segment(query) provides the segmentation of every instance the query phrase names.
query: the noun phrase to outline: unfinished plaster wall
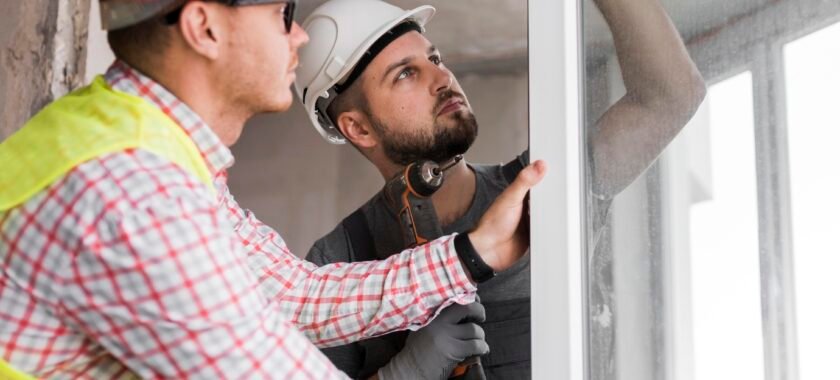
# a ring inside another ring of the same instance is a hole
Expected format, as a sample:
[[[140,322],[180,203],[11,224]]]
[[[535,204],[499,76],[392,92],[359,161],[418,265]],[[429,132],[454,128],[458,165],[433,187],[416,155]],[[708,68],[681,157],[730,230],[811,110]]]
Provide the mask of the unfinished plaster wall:
[[[380,189],[384,182],[378,171],[349,145],[330,145],[320,137],[307,120],[301,106],[296,102],[288,113],[261,116],[249,121],[240,140],[233,148],[237,163],[230,171],[230,186],[240,205],[253,211],[263,221],[279,231],[294,253],[304,255],[315,240],[328,232],[346,216]],[[474,109],[479,125],[479,137],[467,155],[468,161],[482,163],[499,163],[509,161],[527,147],[527,74],[522,71],[486,74],[459,75],[460,82]]]
[[[83,81],[90,0],[0,0],[0,71],[0,140],[4,139],[21,126],[32,115],[52,100],[79,86]]]
[[[248,122],[240,139],[232,149],[237,163],[230,170],[230,187],[240,205],[251,210],[264,222],[279,231],[292,250],[299,255],[304,255],[315,240],[329,231],[344,217],[375,193],[383,185],[383,180],[377,171],[352,147],[330,145],[321,138],[309,123],[300,104],[296,100],[288,113],[257,116]],[[466,66],[457,76],[474,109],[480,126],[478,139],[466,156],[471,162],[496,163],[508,161],[527,147],[527,65],[525,60],[514,60],[505,64]],[[88,78],[104,71],[113,60],[113,55],[108,48],[104,33],[99,26],[95,1],[91,9],[90,32],[86,66]]]

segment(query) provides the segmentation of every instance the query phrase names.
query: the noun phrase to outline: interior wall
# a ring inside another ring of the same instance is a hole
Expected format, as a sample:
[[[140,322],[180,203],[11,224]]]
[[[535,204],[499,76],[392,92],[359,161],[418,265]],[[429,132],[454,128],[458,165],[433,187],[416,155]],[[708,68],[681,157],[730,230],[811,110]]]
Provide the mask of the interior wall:
[[[102,30],[99,9],[99,1],[92,1],[90,5],[90,12],[88,28],[89,32],[87,54],[87,63],[85,73],[85,83],[89,83],[93,79],[95,75],[101,74],[105,72],[114,59],[114,55],[107,43],[107,34]]]
[[[304,256],[315,240],[327,233],[346,216],[377,192],[385,182],[379,172],[350,145],[332,145],[323,140],[306,119],[301,106],[296,103],[288,113],[260,116],[248,123],[240,140],[233,148],[237,162],[230,172],[230,186],[240,205],[253,211],[260,219],[280,232],[294,253]],[[466,156],[471,162],[490,163],[506,162],[527,148],[527,75],[523,73],[505,73],[492,75],[465,75],[459,79],[474,109],[479,125],[479,138]]]
[[[230,185],[232,192],[242,207],[252,210],[262,221],[277,230],[296,254],[304,256],[314,241],[328,232],[345,217],[380,189],[384,182],[380,174],[350,145],[332,145],[323,140],[310,124],[300,105],[296,101],[288,112],[281,114],[269,114],[256,117],[247,124],[240,139],[232,148],[237,163],[230,171]],[[479,124],[479,138],[465,157],[473,163],[498,163],[507,162],[527,148],[527,73],[523,70],[507,68],[504,72],[459,75],[459,80],[473,107]],[[104,32],[100,28],[97,2],[92,2],[88,48],[88,69],[85,76],[89,79],[105,70],[113,60]]]

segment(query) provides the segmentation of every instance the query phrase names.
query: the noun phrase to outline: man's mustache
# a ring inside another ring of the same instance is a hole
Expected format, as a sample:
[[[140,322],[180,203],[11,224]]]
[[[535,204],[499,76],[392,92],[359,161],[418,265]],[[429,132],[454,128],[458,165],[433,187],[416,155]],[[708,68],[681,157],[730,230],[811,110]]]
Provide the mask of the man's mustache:
[[[453,98],[456,97],[462,101],[462,102],[466,103],[464,95],[456,91],[450,89],[443,92],[439,94],[437,100],[436,104],[434,108],[434,115],[438,115],[445,104]]]

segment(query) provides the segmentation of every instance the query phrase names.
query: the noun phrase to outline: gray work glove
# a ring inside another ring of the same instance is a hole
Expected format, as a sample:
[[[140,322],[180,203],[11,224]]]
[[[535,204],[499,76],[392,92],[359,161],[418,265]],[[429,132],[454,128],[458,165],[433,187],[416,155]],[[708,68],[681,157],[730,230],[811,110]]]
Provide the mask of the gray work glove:
[[[476,302],[468,305],[453,304],[441,312],[430,324],[419,330],[409,334],[405,346],[391,361],[378,371],[379,380],[438,379],[447,379],[455,367],[466,358],[485,354],[489,352],[489,347],[484,339],[485,335],[483,329],[475,322],[483,322],[485,318],[485,309],[480,303]]]

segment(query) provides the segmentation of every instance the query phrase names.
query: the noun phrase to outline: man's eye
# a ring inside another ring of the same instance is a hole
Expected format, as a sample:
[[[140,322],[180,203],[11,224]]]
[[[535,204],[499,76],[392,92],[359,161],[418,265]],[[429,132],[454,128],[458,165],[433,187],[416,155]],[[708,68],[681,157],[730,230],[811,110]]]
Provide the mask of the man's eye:
[[[431,62],[432,62],[437,65],[440,65],[442,62],[442,58],[438,55],[434,55],[429,58]]]
[[[413,69],[409,68],[406,68],[400,72],[396,78],[396,80],[400,80],[404,79],[408,77],[413,73]]]

